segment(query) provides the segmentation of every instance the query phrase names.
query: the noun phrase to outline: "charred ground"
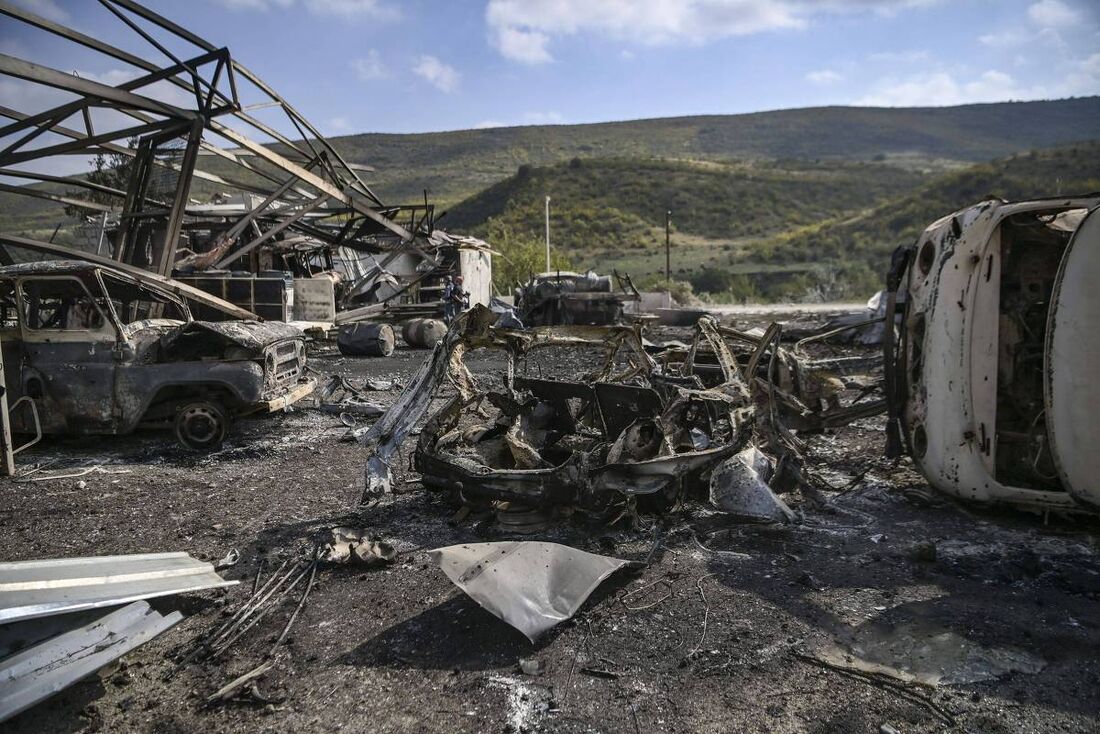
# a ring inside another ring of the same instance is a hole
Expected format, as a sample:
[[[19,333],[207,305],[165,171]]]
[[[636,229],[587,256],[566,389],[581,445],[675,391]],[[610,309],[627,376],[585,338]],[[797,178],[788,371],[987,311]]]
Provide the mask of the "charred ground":
[[[536,537],[603,554],[643,561],[657,536],[665,537],[648,570],[613,576],[576,615],[535,645],[459,592],[427,558],[426,548],[507,537],[490,522],[452,519],[456,508],[441,495],[427,493],[406,468],[416,436],[408,439],[394,495],[358,511],[365,455],[357,444],[339,442],[346,429],[335,416],[299,408],[289,414],[243,421],[222,452],[199,458],[176,449],[167,434],[52,441],[22,456],[22,462],[101,463],[107,473],[36,483],[4,482],[0,513],[4,558],[15,559],[179,550],[213,561],[237,547],[243,559],[224,575],[243,581],[226,593],[194,594],[156,602],[189,615],[179,627],[131,655],[121,669],[101,679],[82,682],[8,723],[11,731],[486,731],[877,731],[883,723],[902,731],[1094,731],[1100,711],[1100,626],[1095,611],[1100,589],[1096,523],[982,510],[937,500],[910,467],[881,459],[882,435],[878,418],[809,440],[831,484],[847,490],[831,494],[824,510],[792,498],[805,522],[787,527],[737,524],[695,502],[643,528],[608,528],[567,521]],[[205,696],[262,660],[294,604],[288,604],[247,635],[224,659],[186,667],[170,680],[168,654],[214,626],[248,594],[261,558],[269,570],[290,555],[307,552],[317,534],[334,525],[361,525],[396,546],[398,561],[374,571],[342,567],[324,571],[275,667],[260,684],[265,695],[282,703],[203,707]],[[821,645],[878,629],[947,630],[988,648],[1013,648],[1043,658],[1047,667],[1037,674],[928,690],[918,699],[816,665],[799,656]],[[322,374],[407,380],[427,353],[403,349],[386,359],[354,359],[321,353],[310,360]],[[478,379],[500,379],[504,354],[489,352],[466,360]],[[586,367],[564,351],[547,369],[574,374]],[[547,667],[541,676],[521,674],[517,661],[535,656]],[[687,339],[687,330],[666,330],[650,337]],[[395,390],[374,394],[384,407],[397,397]]]

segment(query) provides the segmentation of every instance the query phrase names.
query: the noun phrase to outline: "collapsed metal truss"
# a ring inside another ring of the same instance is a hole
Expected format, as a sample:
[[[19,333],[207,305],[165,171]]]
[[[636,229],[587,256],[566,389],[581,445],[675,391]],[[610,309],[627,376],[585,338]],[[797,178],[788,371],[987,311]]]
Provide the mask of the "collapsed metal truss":
[[[227,268],[237,262],[254,272],[262,267],[257,257],[260,248],[332,252],[343,247],[384,256],[373,267],[350,274],[360,280],[384,271],[387,261],[407,251],[427,261],[426,271],[442,263],[432,244],[434,208],[427,203],[387,207],[346,159],[291,105],[229,53],[132,0],[98,0],[111,19],[153,51],[158,63],[1,0],[0,13],[112,63],[122,62],[139,75],[114,86],[1,53],[0,74],[74,95],[76,99],[35,114],[0,106],[0,116],[11,121],[0,129],[0,177],[71,186],[87,194],[0,182],[0,191],[34,196],[97,214],[119,213],[111,237],[114,260],[168,276],[181,263],[198,270]],[[72,155],[115,154],[132,159],[126,190],[74,176],[60,176],[27,169],[52,158]],[[207,191],[230,192],[237,205],[196,204],[194,181]],[[252,113],[274,107],[299,139],[294,140]],[[172,52],[170,45],[190,49],[189,53]]]

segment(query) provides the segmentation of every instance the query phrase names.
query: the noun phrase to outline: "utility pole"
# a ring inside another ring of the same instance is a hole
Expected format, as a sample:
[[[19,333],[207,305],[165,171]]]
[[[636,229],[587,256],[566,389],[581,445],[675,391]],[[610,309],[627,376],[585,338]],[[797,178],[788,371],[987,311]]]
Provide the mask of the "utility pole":
[[[545,198],[545,233],[546,255],[546,272],[550,272],[551,268],[550,245],[550,205],[551,197],[547,195]]]
[[[671,216],[671,210],[667,210],[666,215],[666,288],[670,288],[671,277],[670,274],[670,238]]]

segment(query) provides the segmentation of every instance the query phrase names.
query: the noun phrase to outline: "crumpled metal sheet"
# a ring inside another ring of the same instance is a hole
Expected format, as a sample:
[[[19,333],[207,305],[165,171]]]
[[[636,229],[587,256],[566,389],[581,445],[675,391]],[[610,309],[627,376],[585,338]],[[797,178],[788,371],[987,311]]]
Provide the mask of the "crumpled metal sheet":
[[[183,619],[178,610],[165,616],[151,609],[147,602],[137,601],[97,620],[14,654],[0,663],[0,722],[5,721],[98,670],[167,630]]]
[[[629,561],[592,554],[559,544],[546,542],[492,542],[450,546],[430,551],[430,555],[452,582],[488,611],[520,631],[532,641],[559,623],[572,617],[597,586]]]
[[[212,565],[195,559],[183,552],[90,557],[0,563],[0,624],[74,611],[121,604],[138,600],[199,590],[236,585],[238,581],[224,579],[215,572]]]
[[[787,504],[772,491],[768,484],[774,473],[774,465],[770,458],[754,446],[750,446],[731,457],[712,471],[710,482],[710,501],[718,510],[748,519],[777,522],[790,522],[796,517]]]

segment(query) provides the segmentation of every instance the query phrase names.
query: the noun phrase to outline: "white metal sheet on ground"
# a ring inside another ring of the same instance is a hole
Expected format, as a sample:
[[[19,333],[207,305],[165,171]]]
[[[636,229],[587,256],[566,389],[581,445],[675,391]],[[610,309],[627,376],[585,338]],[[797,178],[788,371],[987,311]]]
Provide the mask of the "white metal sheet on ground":
[[[1100,298],[1096,290],[1100,279],[1100,209],[1094,209],[1079,226],[1063,256],[1052,297],[1045,357],[1048,376],[1046,387],[1047,424],[1056,465],[1067,489],[1075,498],[1095,506],[1100,506],[1100,381]]]
[[[431,551],[431,556],[449,578],[482,607],[522,632],[533,641],[542,633],[572,616],[599,584],[629,561],[592,554],[559,544],[546,542],[495,542],[449,546]]]
[[[234,585],[239,582],[222,579],[214,570],[212,565],[193,558],[186,553],[168,553],[89,557],[0,563],[0,624],[85,609],[116,605],[147,598]]]
[[[164,616],[151,609],[145,601],[131,604],[78,629],[65,633],[20,652],[0,662],[0,723],[89,675],[172,627],[183,618],[179,611]]]

